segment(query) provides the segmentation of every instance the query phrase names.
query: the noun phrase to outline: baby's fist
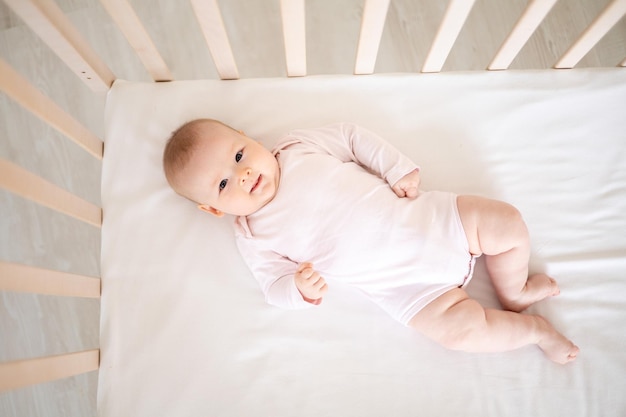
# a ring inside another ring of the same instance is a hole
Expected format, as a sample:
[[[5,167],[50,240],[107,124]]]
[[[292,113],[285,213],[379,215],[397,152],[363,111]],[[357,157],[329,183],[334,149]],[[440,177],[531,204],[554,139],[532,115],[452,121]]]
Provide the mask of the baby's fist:
[[[299,265],[294,278],[297,287],[305,301],[316,305],[320,304],[324,295],[327,291],[328,287],[325,281],[318,272],[313,269],[313,265],[309,262],[306,262]]]
[[[416,169],[407,174],[395,183],[391,188],[396,194],[399,198],[406,197],[412,199],[416,198],[419,193],[420,178],[419,171]]]

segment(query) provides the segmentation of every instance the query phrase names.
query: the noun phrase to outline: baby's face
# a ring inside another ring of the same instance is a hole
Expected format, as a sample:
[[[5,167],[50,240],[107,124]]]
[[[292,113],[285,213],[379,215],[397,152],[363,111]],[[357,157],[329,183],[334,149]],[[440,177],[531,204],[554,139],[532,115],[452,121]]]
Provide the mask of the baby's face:
[[[228,214],[245,216],[254,213],[271,201],[277,192],[280,174],[278,163],[273,154],[259,143],[238,132],[221,125],[207,127],[207,140],[200,140],[197,148],[183,173],[183,180],[190,189],[190,193],[199,204],[199,208],[216,215]]]

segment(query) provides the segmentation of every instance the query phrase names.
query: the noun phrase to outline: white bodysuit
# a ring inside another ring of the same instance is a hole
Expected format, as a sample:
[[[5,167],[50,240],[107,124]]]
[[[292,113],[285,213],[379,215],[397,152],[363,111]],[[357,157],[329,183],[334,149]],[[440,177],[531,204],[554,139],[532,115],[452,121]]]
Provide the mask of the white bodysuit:
[[[399,198],[390,188],[395,182],[418,167],[389,144],[371,132],[351,124],[338,124],[316,129],[291,131],[273,150],[280,165],[280,181],[277,193],[272,201],[252,215],[236,218],[236,238],[241,254],[259,283],[268,303],[285,308],[300,308],[312,305],[304,301],[295,284],[294,275],[299,263],[308,262],[325,278],[331,291],[334,279],[349,284],[359,289],[397,320],[406,325],[416,313],[434,299],[453,288],[465,285],[471,277],[473,261],[457,210],[455,194],[443,192],[420,192],[417,199]]]

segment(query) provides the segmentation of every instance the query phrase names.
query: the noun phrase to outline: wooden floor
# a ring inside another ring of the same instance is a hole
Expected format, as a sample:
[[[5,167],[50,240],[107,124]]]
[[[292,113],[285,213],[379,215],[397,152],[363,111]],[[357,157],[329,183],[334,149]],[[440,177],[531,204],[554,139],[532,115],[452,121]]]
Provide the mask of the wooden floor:
[[[98,348],[100,306],[98,300],[80,299],[0,292],[0,362]],[[4,191],[0,191],[0,259],[99,277],[100,233],[97,229],[35,205]],[[96,204],[100,204],[100,163],[6,97],[0,94],[0,157],[9,159]],[[0,56],[98,136],[104,138],[103,112],[106,95],[93,93],[0,1]],[[221,0],[220,4],[241,77],[282,77],[286,75],[278,0]],[[194,16],[187,0],[131,0],[132,3],[176,79],[219,78]],[[306,5],[306,25],[308,74],[352,74],[362,9],[362,0],[309,0]],[[446,2],[439,0],[391,0],[375,72],[419,72],[444,12]],[[477,0],[475,5],[444,67],[443,71],[484,70],[526,5],[526,0]],[[0,394],[0,416],[95,416],[97,377],[95,373]],[[514,69],[550,68],[609,1],[603,0],[561,1],[556,5],[510,67]],[[135,81],[150,81],[149,76],[98,0],[57,0],[73,23],[118,77]],[[626,57],[626,19],[622,19],[580,63],[579,67],[614,67]]]

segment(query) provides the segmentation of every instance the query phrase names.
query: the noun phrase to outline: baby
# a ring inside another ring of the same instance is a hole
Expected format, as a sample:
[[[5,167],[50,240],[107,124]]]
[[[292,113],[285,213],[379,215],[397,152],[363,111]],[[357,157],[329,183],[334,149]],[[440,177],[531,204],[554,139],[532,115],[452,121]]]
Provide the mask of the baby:
[[[199,209],[219,217],[228,214],[235,216],[236,240],[242,256],[260,285],[269,303],[286,308],[301,308],[320,304],[328,289],[327,280],[345,282],[359,289],[395,319],[450,349],[472,352],[503,352],[534,343],[553,361],[564,364],[575,359],[580,350],[542,317],[519,313],[535,302],[560,293],[555,280],[544,274],[528,275],[529,233],[519,212],[506,203],[479,197],[432,191],[420,192],[420,168],[375,134],[352,124],[338,124],[315,129],[293,131],[283,138],[272,153],[243,133],[215,120],[199,119],[185,124],[173,133],[164,150],[164,169],[168,182],[177,193],[196,203]],[[463,290],[471,278],[475,258],[484,254],[486,266],[504,311],[484,308]]]

